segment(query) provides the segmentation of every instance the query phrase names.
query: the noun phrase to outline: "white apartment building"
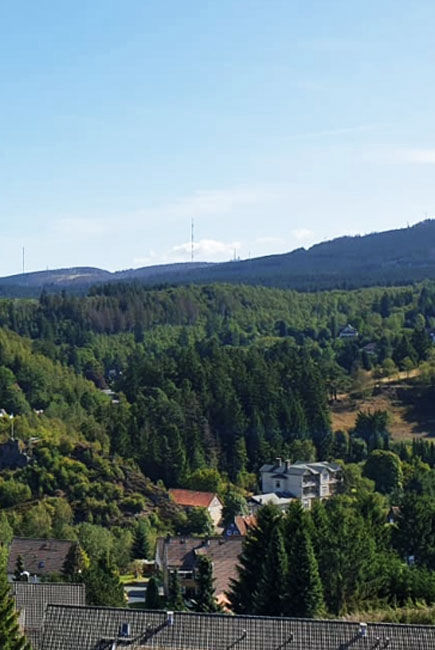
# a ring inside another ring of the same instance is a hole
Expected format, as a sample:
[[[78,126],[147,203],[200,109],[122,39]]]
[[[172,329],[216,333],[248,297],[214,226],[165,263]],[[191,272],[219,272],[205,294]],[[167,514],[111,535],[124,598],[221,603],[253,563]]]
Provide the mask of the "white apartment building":
[[[314,499],[325,499],[335,494],[341,479],[341,467],[335,463],[323,462],[306,463],[298,462],[291,464],[289,460],[283,461],[279,457],[274,464],[265,464],[260,468],[262,488],[263,493],[275,492],[280,496],[300,499],[304,508],[310,508]]]

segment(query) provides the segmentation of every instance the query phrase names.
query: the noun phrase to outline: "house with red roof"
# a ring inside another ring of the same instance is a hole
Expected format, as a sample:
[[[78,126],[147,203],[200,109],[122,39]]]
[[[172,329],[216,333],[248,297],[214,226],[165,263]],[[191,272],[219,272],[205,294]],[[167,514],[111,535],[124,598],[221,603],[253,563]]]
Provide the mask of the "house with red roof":
[[[209,513],[215,527],[219,526],[222,516],[223,504],[217,493],[197,491],[185,489],[170,489],[169,492],[176,504],[184,508],[192,508],[201,507],[206,509]]]
[[[239,536],[244,537],[250,529],[256,525],[256,515],[252,514],[248,515],[239,515],[235,516],[233,521],[227,526],[224,533],[226,537]]]

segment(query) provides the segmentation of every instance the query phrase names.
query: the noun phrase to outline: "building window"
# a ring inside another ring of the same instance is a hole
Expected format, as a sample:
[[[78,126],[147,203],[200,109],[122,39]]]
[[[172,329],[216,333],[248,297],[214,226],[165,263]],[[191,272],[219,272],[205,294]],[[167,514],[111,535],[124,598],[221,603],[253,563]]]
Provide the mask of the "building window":
[[[278,480],[277,479],[275,487],[278,489],[281,487],[281,482]]]

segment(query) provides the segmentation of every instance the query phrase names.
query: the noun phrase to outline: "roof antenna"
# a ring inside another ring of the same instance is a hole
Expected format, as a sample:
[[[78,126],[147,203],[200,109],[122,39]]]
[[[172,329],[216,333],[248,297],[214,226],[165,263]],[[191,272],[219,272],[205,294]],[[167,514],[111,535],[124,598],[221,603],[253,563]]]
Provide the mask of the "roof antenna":
[[[294,640],[294,634],[292,633],[290,633],[289,637],[280,645],[278,646],[276,650],[280,650],[290,643]]]
[[[247,631],[244,629],[243,628],[241,636],[233,642],[230,645],[226,646],[226,650],[229,650],[235,646],[247,637]]]

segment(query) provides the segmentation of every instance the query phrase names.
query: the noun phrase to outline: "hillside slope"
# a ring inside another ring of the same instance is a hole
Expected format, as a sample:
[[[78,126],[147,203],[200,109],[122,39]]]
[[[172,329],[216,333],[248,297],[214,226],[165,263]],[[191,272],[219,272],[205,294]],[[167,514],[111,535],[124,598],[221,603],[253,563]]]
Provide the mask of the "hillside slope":
[[[37,295],[42,288],[52,291],[62,290],[82,291],[97,283],[108,282],[136,281],[147,285],[205,283],[216,282],[239,283],[309,290],[336,288],[353,288],[375,285],[400,285],[435,277],[435,220],[427,220],[412,227],[355,237],[342,237],[315,245],[307,250],[301,248],[289,253],[256,258],[249,260],[216,264],[208,264],[204,262],[162,265],[126,270],[113,273],[100,269],[84,267],[17,275],[0,279],[0,296],[22,296]]]

